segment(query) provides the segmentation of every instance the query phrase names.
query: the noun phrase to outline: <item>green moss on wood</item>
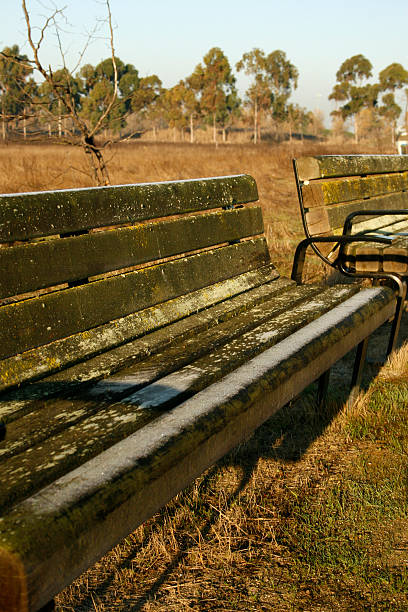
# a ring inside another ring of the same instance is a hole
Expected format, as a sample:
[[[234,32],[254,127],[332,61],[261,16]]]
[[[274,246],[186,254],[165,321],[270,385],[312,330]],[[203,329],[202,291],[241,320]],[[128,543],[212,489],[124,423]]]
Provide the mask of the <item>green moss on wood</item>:
[[[92,228],[127,223],[135,223],[143,220],[255,201],[259,198],[254,178],[248,175],[236,175],[236,176],[134,185],[85,189],[52,191],[27,194],[14,194],[0,196],[0,241],[6,242],[36,237],[87,230]]]

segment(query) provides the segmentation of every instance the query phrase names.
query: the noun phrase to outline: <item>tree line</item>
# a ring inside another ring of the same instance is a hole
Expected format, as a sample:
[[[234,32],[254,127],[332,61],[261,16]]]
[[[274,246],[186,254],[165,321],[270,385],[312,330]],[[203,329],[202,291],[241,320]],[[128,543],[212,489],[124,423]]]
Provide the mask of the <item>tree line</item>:
[[[347,59],[342,63],[336,74],[336,83],[328,99],[336,101],[337,107],[332,113],[333,118],[341,123],[349,119],[354,121],[354,139],[358,143],[364,133],[374,132],[382,127],[384,122],[389,125],[393,143],[395,138],[397,121],[402,113],[402,109],[396,101],[396,91],[403,90],[405,97],[405,120],[407,120],[408,88],[408,71],[399,63],[392,63],[379,73],[377,82],[373,83],[367,82],[373,75],[373,65],[362,53]]]
[[[238,125],[250,126],[254,144],[261,140],[262,130],[267,124],[277,131],[285,129],[291,138],[293,131],[303,135],[312,124],[315,134],[324,132],[322,117],[290,101],[292,92],[297,88],[299,71],[282,50],[275,50],[269,53],[257,48],[245,53],[235,66],[236,72],[244,72],[249,78],[249,85],[242,100],[238,94],[234,70],[224,52],[217,46],[207,52],[191,74],[172,87],[166,89],[156,74],[141,77],[135,65],[122,61],[115,53],[109,0],[105,1],[111,55],[96,65],[86,64],[71,71],[67,68],[61,42],[59,43],[62,68],[55,70],[42,64],[39,53],[48,29],[53,26],[59,42],[60,30],[58,19],[64,10],[57,9],[48,17],[35,41],[26,2],[22,0],[30,58],[15,44],[0,51],[0,110],[2,139],[6,140],[12,126],[27,135],[27,126],[41,134],[56,135],[68,142],[81,145],[88,158],[91,171],[97,184],[109,184],[109,177],[102,151],[110,142],[134,136],[148,127],[155,135],[159,129],[168,127],[187,135],[193,144],[197,129],[210,128],[215,143],[220,132],[226,141],[228,131]],[[344,134],[344,123],[353,119],[355,142],[368,133],[373,135],[387,125],[394,141],[397,121],[402,111],[395,98],[396,91],[404,89],[408,102],[408,73],[401,64],[393,63],[380,72],[378,82],[370,82],[373,66],[361,53],[345,60],[336,73],[337,81],[328,99],[336,101],[336,108],[333,112],[333,132],[340,131]],[[34,78],[34,72],[41,74],[40,81]]]
[[[298,70],[280,49],[267,54],[259,48],[244,54],[235,69],[246,73],[252,80],[243,100],[239,97],[236,85],[236,76],[227,57],[219,47],[211,48],[196,67],[193,73],[170,88],[165,88],[157,74],[141,77],[133,64],[126,63],[116,56],[104,60],[95,66],[86,63],[74,75],[65,67],[55,71],[40,83],[33,79],[35,63],[19,50],[18,44],[4,48],[0,53],[0,106],[3,140],[7,137],[8,128],[18,120],[25,122],[34,116],[45,131],[56,132],[60,136],[78,126],[72,123],[73,114],[92,127],[98,126],[98,132],[107,131],[113,134],[123,133],[131,114],[136,115],[144,124],[148,123],[153,131],[165,126],[190,133],[190,142],[194,142],[195,129],[210,126],[214,142],[221,131],[224,139],[228,130],[240,119],[252,123],[254,143],[261,139],[261,127],[267,119],[277,125],[290,124],[292,130],[304,130],[311,120],[310,112],[296,104],[290,103],[290,95],[297,86]]]

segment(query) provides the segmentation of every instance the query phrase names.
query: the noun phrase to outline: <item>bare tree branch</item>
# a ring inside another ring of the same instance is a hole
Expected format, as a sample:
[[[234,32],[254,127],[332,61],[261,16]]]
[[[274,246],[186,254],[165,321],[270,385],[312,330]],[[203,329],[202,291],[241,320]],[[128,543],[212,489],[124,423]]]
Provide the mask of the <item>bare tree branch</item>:
[[[113,66],[114,74],[114,90],[110,101],[107,107],[95,125],[91,132],[91,136],[95,135],[102,125],[105,119],[109,114],[112,109],[115,102],[117,98],[118,88],[118,75],[116,61],[115,57],[114,42],[112,20],[111,12],[110,7],[110,0],[106,0],[107,9],[108,13],[108,22],[110,35],[110,39],[111,57]]]

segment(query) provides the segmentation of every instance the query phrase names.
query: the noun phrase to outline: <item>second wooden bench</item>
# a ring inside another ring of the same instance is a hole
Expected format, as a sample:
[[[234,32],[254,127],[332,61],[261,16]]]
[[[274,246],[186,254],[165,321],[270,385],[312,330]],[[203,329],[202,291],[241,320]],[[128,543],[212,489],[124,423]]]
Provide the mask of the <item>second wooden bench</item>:
[[[394,155],[326,155],[294,159],[294,165],[301,213],[306,239],[298,247],[294,263],[293,278],[299,281],[302,273],[305,250],[309,245],[323,261],[348,276],[359,278],[382,279],[387,278],[393,281],[399,293],[397,312],[388,352],[394,348],[406,291],[405,281],[408,276],[408,156]]]

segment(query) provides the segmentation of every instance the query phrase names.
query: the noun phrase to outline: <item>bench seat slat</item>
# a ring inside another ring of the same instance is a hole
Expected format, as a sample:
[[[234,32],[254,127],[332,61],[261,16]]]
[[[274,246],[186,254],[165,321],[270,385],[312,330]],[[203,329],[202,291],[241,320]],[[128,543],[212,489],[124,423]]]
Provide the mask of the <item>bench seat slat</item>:
[[[359,243],[348,245],[344,252],[344,259],[346,263],[354,266],[357,272],[369,272],[378,273],[383,272],[399,274],[403,276],[407,275],[408,269],[408,237],[401,237],[395,239],[391,245],[379,245],[373,242]]]
[[[324,181],[314,181],[308,184],[302,186],[303,201],[306,208],[317,207],[364,199],[403,191],[408,189],[408,172],[400,173],[370,176],[363,178],[347,178]]]
[[[76,334],[6,359],[0,362],[0,391],[43,376],[75,364],[77,379],[86,381],[95,378],[98,374],[103,375],[110,373],[112,367],[119,367],[132,357],[132,347],[128,343],[120,349],[120,345],[149,332],[221,302],[219,309],[223,311],[229,308],[227,300],[277,279],[279,275],[274,265],[268,265],[192,292],[188,294],[142,310],[89,330],[85,333]],[[20,409],[27,394],[23,387],[14,401]],[[105,351],[119,346],[111,363],[106,357]],[[52,381],[56,383],[66,376],[62,373],[53,375]],[[4,412],[0,400],[0,421]],[[90,357],[101,353],[101,356],[90,361]],[[29,396],[33,394],[32,389],[27,392]],[[52,393],[52,385],[47,388]],[[96,359],[98,365],[93,368]],[[289,281],[283,280],[284,285]]]
[[[98,227],[133,223],[156,218],[256,201],[258,197],[255,180],[250,175],[236,175],[227,177],[129,185],[31,193],[2,195],[0,199],[0,242],[8,242],[41,236],[79,232]]]
[[[201,328],[195,315],[184,321],[187,334],[183,329],[175,330],[173,326],[166,331],[174,339],[167,348],[162,341],[155,346],[149,343],[149,338],[139,342],[141,346],[137,347],[132,343],[136,358],[131,365],[74,394],[70,392],[65,399],[62,393],[51,400],[38,400],[33,403],[32,410],[23,417],[7,425],[6,439],[0,444],[0,460],[22,451],[73,424],[78,423],[97,411],[102,403],[117,401],[162,377],[179,369],[259,325],[284,311],[289,303],[293,307],[321,292],[319,287],[303,287],[299,288],[288,283],[285,288],[278,280],[278,286],[260,301],[254,300],[236,313],[228,313],[225,319],[213,312],[217,319],[210,322],[203,321]],[[69,375],[73,372],[66,371],[66,385],[70,383]],[[190,333],[194,328],[195,334]],[[43,384],[47,385],[47,379]]]
[[[164,349],[173,343],[188,339],[198,333],[211,328],[218,324],[231,319],[251,308],[265,302],[281,292],[285,293],[295,283],[287,279],[277,279],[272,282],[265,275],[263,279],[266,283],[209,306],[205,310],[192,308],[192,304],[185,311],[185,316],[147,334],[67,368],[17,389],[3,393],[0,397],[0,422],[7,423],[43,408],[45,400],[52,404],[55,398],[69,397],[76,393],[78,387],[93,384],[103,377],[110,376],[118,370],[124,368]],[[183,303],[179,303],[178,314],[183,307]],[[200,304],[196,295],[195,305]]]
[[[356,176],[396,172],[404,172],[408,171],[408,155],[328,155],[326,156],[306,157],[297,159],[296,163],[298,175],[301,181],[323,178],[347,176]]]
[[[4,358],[79,332],[85,332],[89,329],[152,305],[157,304],[237,275],[260,267],[269,263],[269,255],[264,237],[204,252],[192,256],[112,277],[5,306],[0,309],[0,327],[10,330],[0,349],[0,358]]]
[[[386,289],[374,289],[361,292],[273,347],[266,350],[225,377],[220,384],[216,383],[148,424],[88,462],[12,508],[0,521],[0,573],[14,581],[0,596],[3,603],[13,587],[18,584],[34,609],[46,603],[49,594],[57,592],[108,550],[119,540],[147,518],[196,476],[234,446],[328,367],[391,315],[394,308],[393,293]],[[268,333],[270,340],[274,332],[267,328],[252,338],[253,349],[261,339],[266,349]],[[211,362],[210,367],[222,367],[230,351],[226,348],[219,363]],[[41,576],[41,584],[34,584],[38,570]],[[167,381],[167,388],[174,386],[175,381]]]
[[[216,345],[217,328],[203,335],[204,356],[195,359],[194,345],[190,347],[193,361],[171,373],[163,376],[148,384],[151,368],[155,379],[162,366],[155,372],[154,363],[158,359],[148,360],[136,367],[134,385],[143,384],[147,386],[125,397],[109,406],[98,397],[100,408],[98,412],[31,448],[29,453],[22,453],[0,462],[0,480],[5,486],[0,493],[0,507],[3,511],[9,506],[94,456],[155,418],[162,412],[211,384],[255,355],[280,341],[300,328],[358,292],[359,288],[355,286],[339,286],[328,288],[311,297],[313,291],[305,285],[289,292],[274,308],[274,300],[270,301],[269,316],[266,322],[259,317],[258,325],[234,339],[230,339],[231,330],[225,323],[226,333],[220,337],[221,348]],[[177,354],[188,353],[188,348],[181,343],[176,349],[174,354],[165,352],[162,359],[174,360]],[[71,410],[80,410],[84,401],[79,397],[78,401],[73,401]],[[113,378],[113,383],[121,381],[118,375]],[[125,380],[132,373],[127,370],[124,375]],[[303,289],[305,300],[299,301]],[[248,314],[242,317],[248,321]],[[200,335],[196,339],[200,345]],[[62,408],[68,410],[66,403]],[[293,291],[292,304],[290,297]]]
[[[16,246],[8,249],[0,249],[0,298],[14,296],[39,289],[79,280],[109,272],[193,251],[223,243],[234,241],[263,233],[263,222],[260,208],[253,207],[179,218],[175,220],[144,224],[135,227],[96,232],[85,235],[51,240]]]

